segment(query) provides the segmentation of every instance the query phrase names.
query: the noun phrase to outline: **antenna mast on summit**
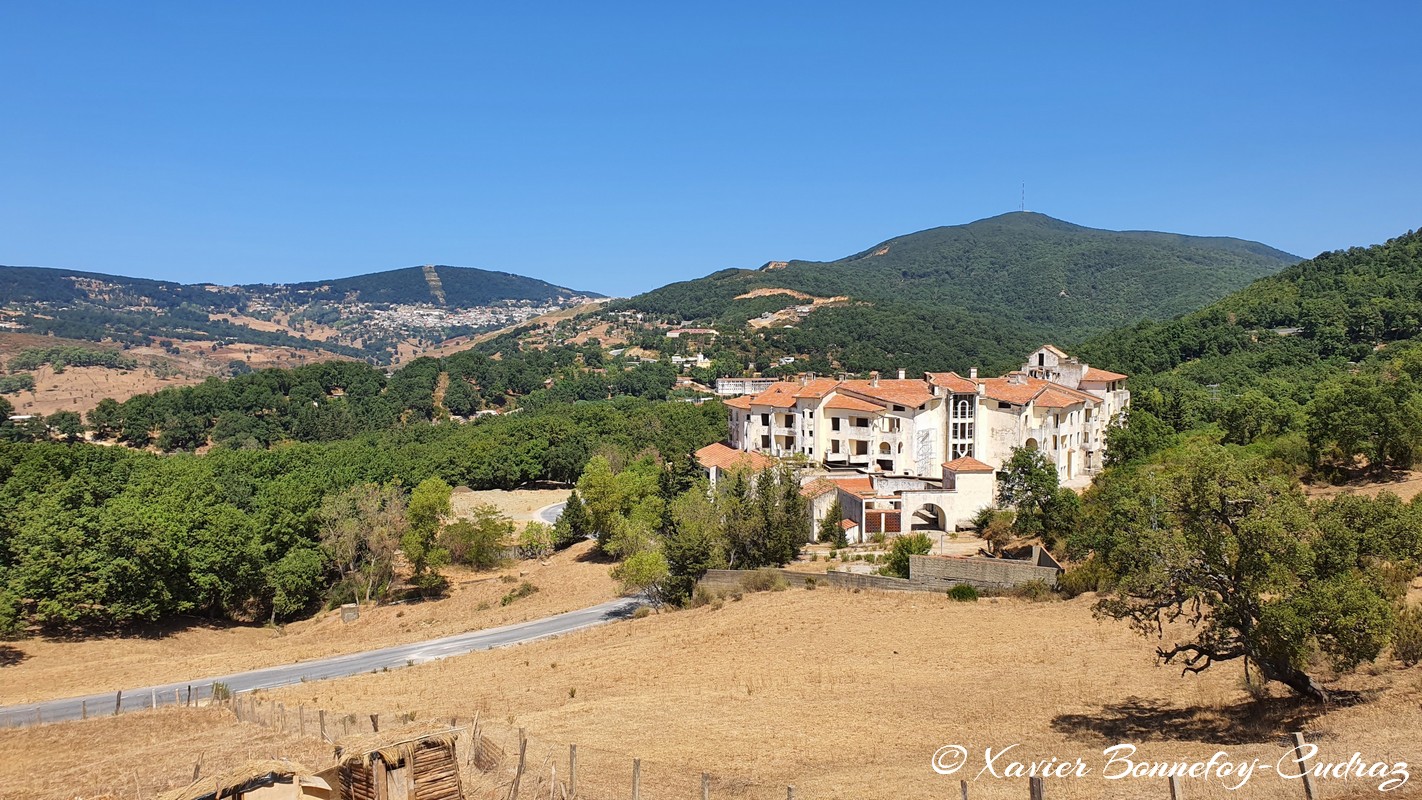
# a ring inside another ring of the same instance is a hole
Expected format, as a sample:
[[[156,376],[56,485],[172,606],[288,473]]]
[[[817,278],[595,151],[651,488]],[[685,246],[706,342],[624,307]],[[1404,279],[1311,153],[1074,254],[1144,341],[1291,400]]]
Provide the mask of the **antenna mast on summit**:
[[[1021,191],[1021,196],[1019,208],[1019,211],[1025,211],[1025,183],[1023,181]]]

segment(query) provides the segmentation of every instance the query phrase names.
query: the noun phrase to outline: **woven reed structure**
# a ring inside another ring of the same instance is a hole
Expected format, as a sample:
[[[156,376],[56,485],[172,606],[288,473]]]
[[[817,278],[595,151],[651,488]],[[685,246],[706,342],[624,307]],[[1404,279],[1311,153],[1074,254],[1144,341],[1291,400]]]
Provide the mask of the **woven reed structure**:
[[[368,743],[357,744],[344,742],[339,757],[338,773],[342,800],[464,800],[456,751],[457,732],[446,732],[372,746]]]

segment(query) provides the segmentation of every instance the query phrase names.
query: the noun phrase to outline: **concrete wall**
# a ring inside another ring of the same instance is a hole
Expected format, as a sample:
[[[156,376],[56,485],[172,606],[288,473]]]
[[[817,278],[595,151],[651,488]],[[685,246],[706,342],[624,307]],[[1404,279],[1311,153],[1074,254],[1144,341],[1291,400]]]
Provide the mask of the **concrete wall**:
[[[1036,566],[1032,561],[982,558],[958,558],[931,556],[910,556],[910,579],[904,579],[885,576],[833,571],[821,574],[776,570],[786,581],[788,588],[804,588],[807,578],[814,578],[817,586],[856,589],[891,591],[944,591],[953,586],[965,583],[981,589],[1007,589],[1037,579],[1054,586],[1059,572],[1057,568]],[[710,589],[738,590],[743,588],[742,580],[753,570],[709,570],[697,584]]]
[[[1034,562],[1003,559],[981,558],[965,558],[934,556],[910,556],[910,580],[926,587],[946,589],[958,584],[966,583],[978,588],[998,589],[1014,587],[1034,580],[1040,580],[1050,585],[1055,585],[1059,571],[1051,567],[1036,566]]]

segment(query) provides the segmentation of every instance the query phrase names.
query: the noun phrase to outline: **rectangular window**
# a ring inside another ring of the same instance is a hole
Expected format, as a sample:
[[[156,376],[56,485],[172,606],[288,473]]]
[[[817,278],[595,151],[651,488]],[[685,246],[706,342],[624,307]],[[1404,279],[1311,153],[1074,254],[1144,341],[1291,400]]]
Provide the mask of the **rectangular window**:
[[[974,423],[952,423],[952,438],[957,439],[972,439],[974,435]]]
[[[832,417],[831,422],[831,427],[832,431],[840,431],[841,427],[841,418],[837,417]]]
[[[763,435],[761,438],[761,449],[769,449],[771,442],[771,437],[767,435]]]
[[[761,418],[760,425],[769,427],[770,423],[769,414],[764,414],[760,414]]]
[[[1011,409],[1011,404],[1003,401],[999,401],[997,406],[999,410],[1006,409]]]

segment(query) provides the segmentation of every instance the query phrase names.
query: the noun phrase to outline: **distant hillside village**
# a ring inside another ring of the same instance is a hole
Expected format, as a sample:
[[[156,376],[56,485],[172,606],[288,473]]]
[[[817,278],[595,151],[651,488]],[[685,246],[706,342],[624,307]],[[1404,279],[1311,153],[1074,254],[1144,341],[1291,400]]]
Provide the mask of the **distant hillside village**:
[[[705,447],[697,456],[715,479],[720,472],[735,465],[762,466],[772,457],[800,457],[825,467],[829,476],[806,485],[817,523],[837,496],[851,541],[864,541],[876,533],[893,534],[910,530],[951,530],[994,502],[996,473],[1018,447],[1042,452],[1064,485],[1082,484],[1103,467],[1108,423],[1130,405],[1125,375],[1089,366],[1050,344],[1034,351],[1020,370],[998,377],[980,379],[975,368],[965,377],[954,372],[925,373],[922,378],[907,378],[901,369],[896,379],[884,379],[874,372],[866,381],[803,375],[796,381],[729,379],[717,382],[717,392],[728,395],[729,443]]]

